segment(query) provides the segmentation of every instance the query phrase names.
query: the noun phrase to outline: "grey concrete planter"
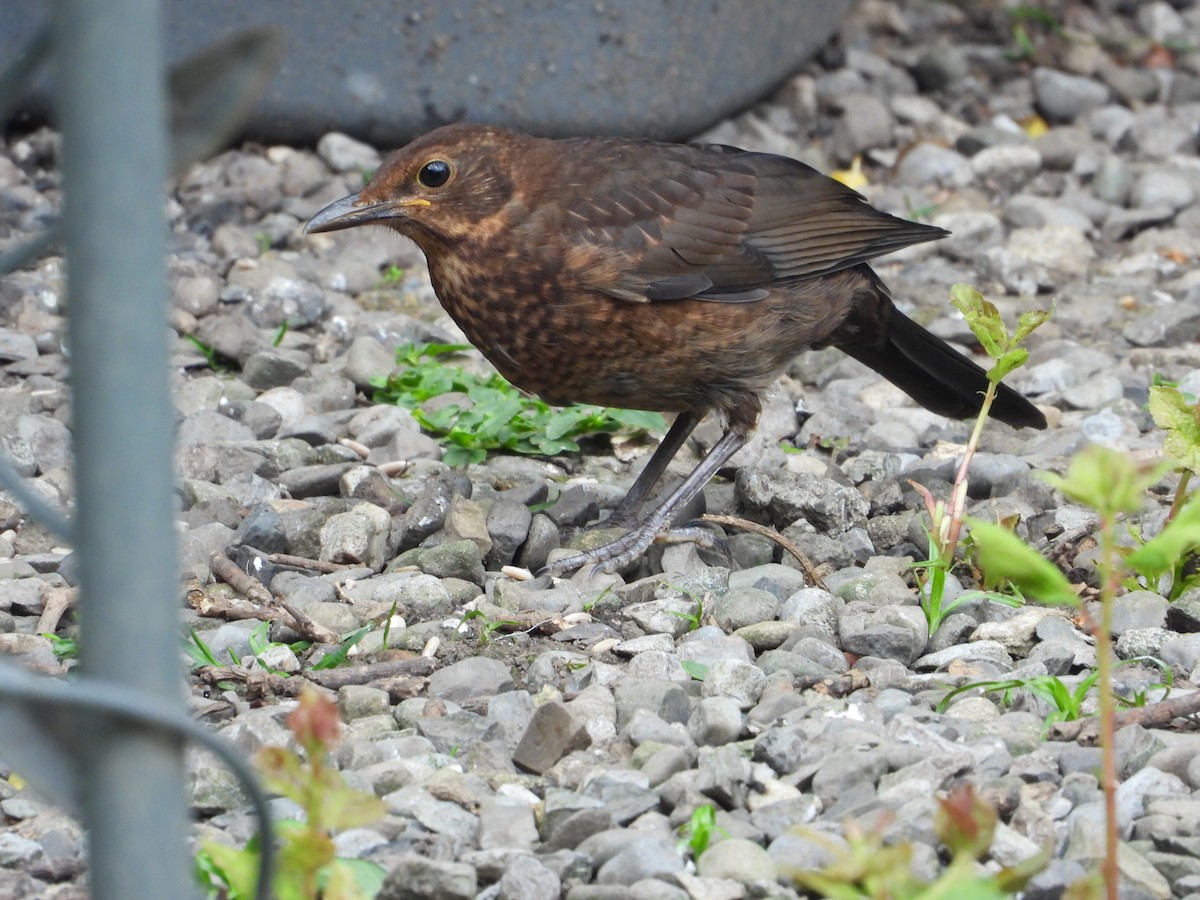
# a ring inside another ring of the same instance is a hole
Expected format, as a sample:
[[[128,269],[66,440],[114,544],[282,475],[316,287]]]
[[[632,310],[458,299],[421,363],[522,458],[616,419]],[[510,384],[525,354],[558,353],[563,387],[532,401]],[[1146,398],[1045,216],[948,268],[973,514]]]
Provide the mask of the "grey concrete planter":
[[[463,119],[493,122],[550,135],[608,133],[682,139],[755,100],[792,73],[829,37],[851,4],[847,0],[364,0],[168,0],[169,46],[179,59],[238,29],[273,24],[285,33],[285,61],[250,123],[251,134],[269,140],[308,141],[331,129],[344,131],[383,146],[398,144],[439,124]],[[47,13],[46,0],[5,0],[0,5],[0,60],[7,60]]]

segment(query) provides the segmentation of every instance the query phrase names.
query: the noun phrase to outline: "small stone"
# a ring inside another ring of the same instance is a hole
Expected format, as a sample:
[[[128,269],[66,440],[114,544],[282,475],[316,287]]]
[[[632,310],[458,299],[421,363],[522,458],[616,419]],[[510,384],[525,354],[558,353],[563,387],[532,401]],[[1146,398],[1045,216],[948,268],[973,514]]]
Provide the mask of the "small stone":
[[[1129,198],[1132,205],[1141,208],[1155,209],[1166,207],[1177,211],[1192,204],[1195,200],[1195,191],[1190,180],[1179,173],[1161,170],[1152,170],[1145,173],[1134,182]]]
[[[1028,182],[1042,168],[1042,159],[1040,153],[1033,147],[1015,144],[990,147],[983,149],[970,160],[970,165],[976,176],[998,189],[1007,192],[1018,189]]]
[[[470,864],[429,858],[416,854],[406,854],[393,861],[392,867],[376,895],[377,900],[426,900],[435,896],[441,900],[474,900],[477,893],[477,881],[475,869]]]
[[[917,186],[935,184],[950,188],[964,187],[974,181],[974,174],[966,157],[955,151],[930,143],[919,143],[908,151],[900,161],[897,172],[897,182]]]
[[[704,877],[726,879],[749,885],[761,882],[774,882],[778,874],[776,864],[768,852],[758,844],[750,840],[731,838],[714,843],[697,861],[697,872]]]
[[[457,578],[479,585],[483,585],[484,569],[479,545],[471,540],[457,540],[427,549],[420,554],[418,563],[423,571],[438,578]]]
[[[1033,71],[1032,79],[1036,103],[1045,117],[1052,122],[1070,122],[1107,102],[1110,93],[1104,85],[1090,78],[1065,73],[1054,69],[1039,67]]]
[[[460,703],[471,698],[493,696],[513,689],[512,676],[507,666],[499,660],[481,656],[468,658],[437,670],[430,676],[427,688],[429,696]]]
[[[589,741],[586,731],[560,700],[548,702],[537,708],[512,757],[514,763],[521,768],[536,774],[543,774],[569,753],[586,747]]]
[[[338,704],[343,716],[348,720],[352,720],[374,715],[387,715],[390,711],[390,701],[387,691],[363,685],[346,685],[338,689]]]
[[[317,154],[336,172],[372,173],[380,166],[381,160],[378,151],[368,145],[339,132],[329,132],[321,137],[317,145]]]

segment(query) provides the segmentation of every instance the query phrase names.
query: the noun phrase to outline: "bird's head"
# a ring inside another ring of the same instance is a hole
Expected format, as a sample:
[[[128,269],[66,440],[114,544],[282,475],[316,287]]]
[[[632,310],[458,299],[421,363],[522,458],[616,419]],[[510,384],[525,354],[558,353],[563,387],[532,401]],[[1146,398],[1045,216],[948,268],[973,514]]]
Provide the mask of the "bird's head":
[[[511,175],[515,161],[521,158],[523,145],[533,139],[490,126],[461,124],[442,127],[421,137],[389,156],[362,191],[330,204],[312,217],[305,227],[305,233],[327,232],[368,224],[386,225],[408,236],[426,250],[468,238],[479,241],[510,218],[499,214],[520,205]]]

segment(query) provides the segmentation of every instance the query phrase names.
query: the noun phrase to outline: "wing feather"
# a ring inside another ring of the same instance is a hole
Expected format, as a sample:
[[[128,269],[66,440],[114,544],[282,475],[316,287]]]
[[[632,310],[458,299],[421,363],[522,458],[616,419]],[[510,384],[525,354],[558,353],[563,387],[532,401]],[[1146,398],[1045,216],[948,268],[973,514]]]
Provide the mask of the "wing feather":
[[[901,219],[874,209],[856,192],[794,159],[715,145],[696,147],[613,140],[591,142],[598,171],[605,175],[601,183],[568,205],[564,222],[570,237],[589,252],[621,254],[620,265],[597,267],[604,280],[587,286],[618,299],[656,302],[692,298],[721,302],[748,302],[766,297],[770,286],[780,281],[813,278],[848,268],[903,247],[945,236],[944,230]]]

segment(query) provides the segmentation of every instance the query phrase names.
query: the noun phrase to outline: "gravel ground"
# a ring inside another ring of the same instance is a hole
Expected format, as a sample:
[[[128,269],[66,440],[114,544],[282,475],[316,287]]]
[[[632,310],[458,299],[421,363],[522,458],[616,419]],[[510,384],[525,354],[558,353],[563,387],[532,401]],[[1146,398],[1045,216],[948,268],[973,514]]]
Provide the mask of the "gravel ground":
[[[316,627],[342,635],[393,618],[361,639],[351,666],[391,662],[388,679],[330,687],[347,726],[336,756],[348,780],[384,799],[386,818],[338,837],[339,851],[386,867],[385,898],[796,898],[790,873],[828,863],[829,847],[794,831],[799,825],[842,841],[848,819],[912,843],[914,871],[931,878],[945,865],[932,829],[937,796],[965,782],[998,807],[1001,820],[985,869],[1015,864],[1051,844],[1055,859],[1023,896],[1049,899],[1096,866],[1102,817],[1097,747],[1042,736],[1047,705],[1028,695],[963,694],[943,715],[933,709],[949,688],[975,680],[1055,674],[1073,686],[1095,667],[1094,639],[1059,610],[969,602],[929,635],[908,564],[923,555],[916,478],[943,496],[969,425],[936,417],[834,350],[803,355],[770,395],[756,440],[704,494],[708,511],[754,518],[789,535],[819,567],[823,589],[762,536],[730,532],[731,559],[686,545],[655,548],[629,572],[520,583],[499,574],[506,564],[536,567],[620,496],[649,451],[648,441],[589,441],[583,454],[546,460],[494,454],[483,464],[452,470],[406,409],[369,404],[370,378],[393,370],[396,345],[462,338],[435,301],[419,252],[382,228],[306,238],[299,228],[321,206],[359,188],[378,151],[332,133],[316,149],[245,146],[191,169],[171,190],[174,379],[179,413],[179,518],[189,622],[219,656],[243,659],[240,692],[192,677],[194,711],[246,752],[288,742],[289,684],[254,664],[250,641],[257,623],[201,615],[233,597],[209,570],[214,550],[245,564],[253,549],[342,563],[325,573],[269,562],[261,578]],[[1145,407],[1155,374],[1200,395],[1200,159],[1200,3],[1106,0],[1052,6],[1061,30],[1004,13],[1003,4],[865,0],[824,55],[764,103],[701,137],[796,156],[828,172],[860,157],[873,204],[950,229],[953,237],[894,255],[878,267],[903,307],[940,335],[969,347],[972,337],[947,301],[951,283],[974,283],[1007,314],[1056,303],[1055,317],[1032,338],[1030,364],[1010,379],[1048,414],[1050,428],[1034,435],[989,425],[972,482],[971,513],[1021,516],[1021,534],[1062,563],[1074,581],[1094,583],[1093,517],[1038,479],[1093,443],[1152,460],[1163,446]],[[72,504],[61,257],[0,280],[0,444],[43,496],[66,509]],[[1167,727],[1124,726],[1118,734],[1122,898],[1200,897],[1200,743],[1190,721]],[[75,823],[8,778],[0,780],[0,897],[84,897],[82,833]],[[0,648],[40,669],[62,670],[37,621],[67,573],[49,535],[0,498]],[[1143,589],[1119,598],[1115,625],[1121,657],[1152,653],[1174,669],[1176,697],[1200,687],[1200,592],[1175,602]],[[0,249],[29,232],[58,205],[57,136],[47,130],[13,136],[0,153]],[[200,836],[243,841],[253,829],[244,797],[225,772],[197,754],[188,765]],[[717,844],[694,865],[679,848],[677,827],[704,803],[717,808]],[[1171,475],[1153,490],[1136,522],[1148,535],[1160,528],[1176,482]],[[1161,673],[1134,664],[1116,672],[1122,692],[1145,690]],[[720,430],[703,425],[670,474],[684,473]],[[286,647],[271,647],[264,659],[285,673],[311,668]],[[187,334],[215,349],[227,367],[213,372]],[[272,640],[296,640],[294,629],[275,622]],[[1016,58],[1017,22],[1033,50]],[[488,628],[512,620],[525,631]]]

